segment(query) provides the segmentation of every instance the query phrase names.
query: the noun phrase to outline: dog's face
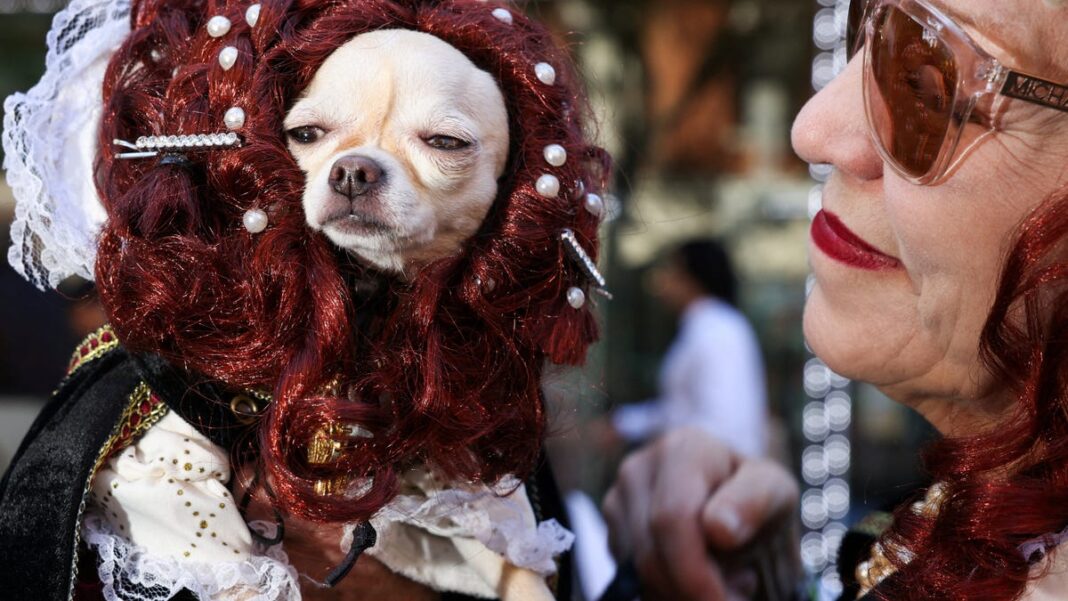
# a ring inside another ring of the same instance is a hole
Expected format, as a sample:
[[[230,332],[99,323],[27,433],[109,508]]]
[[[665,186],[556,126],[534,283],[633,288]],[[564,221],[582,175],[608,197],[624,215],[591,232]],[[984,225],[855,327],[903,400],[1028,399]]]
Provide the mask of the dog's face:
[[[508,120],[503,95],[492,77],[452,46],[429,34],[405,30],[384,30],[358,35],[330,55],[284,120],[290,151],[307,177],[303,205],[308,225],[376,268],[409,274],[420,266],[453,253],[479,228],[497,194],[497,181],[505,167],[509,147]]]

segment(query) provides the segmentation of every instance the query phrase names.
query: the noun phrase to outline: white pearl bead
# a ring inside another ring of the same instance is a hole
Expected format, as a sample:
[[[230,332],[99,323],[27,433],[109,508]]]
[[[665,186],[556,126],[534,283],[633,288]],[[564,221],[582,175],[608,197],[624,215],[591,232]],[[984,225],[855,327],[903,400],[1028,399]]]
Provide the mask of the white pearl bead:
[[[476,275],[475,282],[478,287],[485,292],[489,293],[494,291],[496,287],[496,283],[493,278],[489,278],[485,281]]]
[[[538,79],[543,83],[547,85],[552,85],[555,83],[556,75],[556,71],[550,64],[542,62],[535,65],[535,73]]]
[[[249,27],[255,27],[259,18],[261,10],[261,5],[257,3],[248,7],[245,14],[245,19]]]
[[[246,211],[243,216],[243,224],[246,230],[253,234],[257,234],[263,232],[266,228],[268,224],[268,217],[265,211],[258,208],[254,208]]]
[[[544,157],[547,163],[555,167],[561,167],[566,163],[567,157],[567,153],[565,148],[558,144],[552,144],[544,148]]]
[[[210,36],[216,38],[226,35],[231,30],[231,21],[227,18],[221,15],[217,15],[208,20],[207,27],[207,31]]]
[[[558,196],[560,189],[560,183],[557,177],[550,174],[544,174],[536,181],[536,189],[539,194],[548,198],[554,198]]]
[[[218,61],[223,70],[229,70],[234,66],[238,57],[238,49],[233,46],[226,46],[219,52]]]
[[[502,8],[498,8],[492,11],[492,15],[500,21],[507,24],[513,24],[513,17],[510,11],[506,9]]]
[[[598,194],[589,193],[584,200],[584,208],[590,213],[599,218],[603,216],[604,210],[604,203],[602,198]]]
[[[239,107],[230,107],[224,115],[224,123],[228,130],[236,130],[240,129],[244,126],[246,117],[244,110]]]
[[[584,306],[586,299],[585,293],[579,287],[571,287],[567,292],[567,300],[571,307],[578,310]]]

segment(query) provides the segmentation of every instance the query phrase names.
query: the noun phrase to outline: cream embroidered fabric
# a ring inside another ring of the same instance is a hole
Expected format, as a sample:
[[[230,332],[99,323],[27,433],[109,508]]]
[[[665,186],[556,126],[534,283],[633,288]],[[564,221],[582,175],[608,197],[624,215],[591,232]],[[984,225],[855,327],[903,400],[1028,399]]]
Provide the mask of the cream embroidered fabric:
[[[84,540],[100,555],[99,570],[107,601],[167,601],[185,587],[204,600],[243,601],[300,601],[298,577],[281,548],[254,549],[251,534],[226,485],[230,478],[230,463],[225,452],[171,411],[155,425],[138,442],[110,460],[94,479],[89,515],[83,527]]]
[[[147,548],[152,553],[209,562],[248,559],[252,550],[251,535],[226,486],[230,478],[230,462],[225,452],[199,433],[174,412],[169,412],[135,444],[111,459],[95,478],[91,497],[114,531]]]
[[[108,601],[164,601],[185,587],[206,599],[233,601],[299,601],[298,577],[280,549],[258,549],[228,489],[231,465],[225,452],[172,412],[165,416],[132,446],[110,460],[94,479],[89,515],[82,530],[85,539],[101,556],[100,572]],[[574,536],[553,519],[537,524],[524,487],[513,480],[498,487],[445,485],[426,470],[414,470],[405,476],[400,494],[371,521],[378,532],[378,544],[367,552],[395,571],[439,591],[453,591],[485,598],[530,601],[553,599],[544,578],[556,572],[554,557],[571,547]],[[350,540],[341,541],[347,552]]]

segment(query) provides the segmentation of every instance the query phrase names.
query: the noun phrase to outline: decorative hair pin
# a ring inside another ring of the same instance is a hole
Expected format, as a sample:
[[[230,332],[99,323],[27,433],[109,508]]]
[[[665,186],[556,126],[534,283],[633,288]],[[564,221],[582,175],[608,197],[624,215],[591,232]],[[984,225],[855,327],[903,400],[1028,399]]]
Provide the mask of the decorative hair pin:
[[[561,231],[560,236],[570,257],[576,262],[587,278],[595,285],[593,290],[610,300],[614,297],[606,289],[606,281],[588,254],[578,241],[573,231],[568,228]],[[581,307],[585,301],[585,295],[580,288],[575,287],[568,290],[568,301],[576,309]]]
[[[131,159],[155,157],[161,154],[182,153],[192,151],[202,151],[218,149],[232,148],[241,145],[241,139],[236,133],[222,133],[170,136],[141,136],[134,143],[117,139],[113,140],[113,144],[127,148],[135,152],[116,153],[115,158],[120,159]]]

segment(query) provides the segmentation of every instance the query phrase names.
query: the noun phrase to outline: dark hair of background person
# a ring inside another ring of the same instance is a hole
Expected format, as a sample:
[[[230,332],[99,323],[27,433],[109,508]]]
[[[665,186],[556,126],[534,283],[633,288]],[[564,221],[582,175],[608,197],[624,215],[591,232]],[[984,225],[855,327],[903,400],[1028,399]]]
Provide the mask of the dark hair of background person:
[[[707,293],[737,307],[737,294],[738,282],[729,255],[720,242],[709,239],[687,241],[673,253],[673,257],[689,276]]]

